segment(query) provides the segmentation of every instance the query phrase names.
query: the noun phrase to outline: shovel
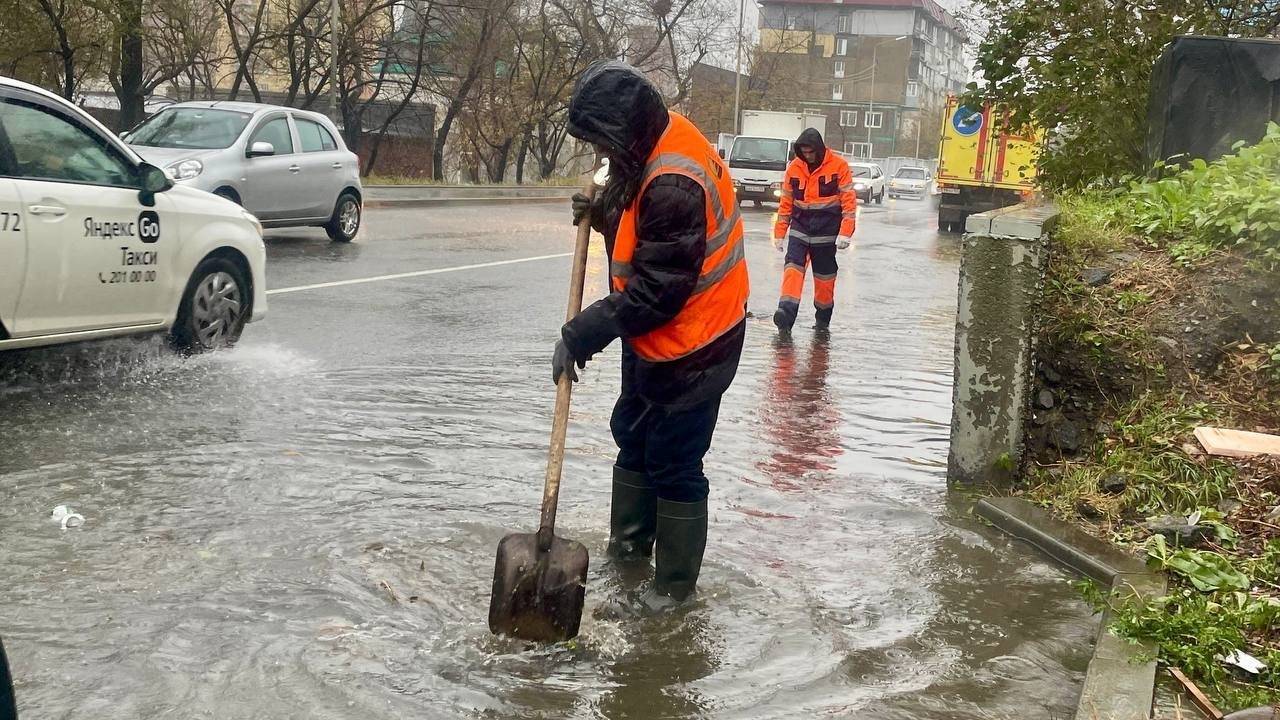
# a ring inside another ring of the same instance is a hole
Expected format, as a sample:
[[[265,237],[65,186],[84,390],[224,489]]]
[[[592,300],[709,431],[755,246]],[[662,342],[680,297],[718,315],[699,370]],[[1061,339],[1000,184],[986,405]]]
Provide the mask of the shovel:
[[[555,536],[554,528],[563,462],[572,386],[567,372],[558,381],[554,417],[541,511],[540,527],[536,533],[513,533],[503,537],[498,546],[489,614],[490,632],[538,642],[555,642],[574,638],[578,634],[584,603],[588,564],[588,550],[579,542]],[[578,223],[576,245],[573,260],[567,320],[572,320],[581,310],[587,256],[591,229],[589,213]],[[594,198],[597,183],[593,182],[584,191],[589,198]]]

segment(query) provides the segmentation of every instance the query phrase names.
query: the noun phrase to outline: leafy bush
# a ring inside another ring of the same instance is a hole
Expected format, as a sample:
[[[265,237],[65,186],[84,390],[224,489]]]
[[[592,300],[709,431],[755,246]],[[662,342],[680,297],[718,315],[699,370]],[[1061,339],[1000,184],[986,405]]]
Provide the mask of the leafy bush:
[[[1170,249],[1176,258],[1184,262],[1192,262],[1218,249],[1240,246],[1270,267],[1280,266],[1280,125],[1271,122],[1264,138],[1252,147],[1237,142],[1236,152],[1210,163],[1197,159],[1184,169],[1159,179],[1131,182],[1127,196],[1131,202],[1121,208],[1134,230],[1152,239],[1171,242]]]

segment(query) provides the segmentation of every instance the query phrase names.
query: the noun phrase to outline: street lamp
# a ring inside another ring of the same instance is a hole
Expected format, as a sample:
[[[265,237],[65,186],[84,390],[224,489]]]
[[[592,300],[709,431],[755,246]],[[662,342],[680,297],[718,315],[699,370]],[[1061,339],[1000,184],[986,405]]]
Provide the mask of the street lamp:
[[[880,46],[887,43],[905,40],[908,36],[905,35],[887,40],[883,40],[875,44],[873,48],[873,54],[871,71],[868,115],[867,120],[867,142],[870,147],[868,152],[874,155],[874,148],[871,133],[872,128],[869,123],[870,117],[874,110],[875,77],[876,63],[876,54]]]
[[[740,0],[738,29],[737,30],[736,60],[735,67],[735,88],[733,125],[735,138],[739,133],[741,69],[742,47],[742,36],[744,20],[745,4],[745,0]]]
[[[330,77],[330,118],[341,127],[339,97],[339,75],[338,64],[339,42],[339,5],[338,0],[331,0],[330,11],[331,56]]]
[[[735,138],[740,131],[740,106],[742,51],[742,43],[745,7],[746,0],[740,0],[738,30],[736,45],[735,84],[733,129]],[[756,4],[759,9],[764,7],[758,0]]]

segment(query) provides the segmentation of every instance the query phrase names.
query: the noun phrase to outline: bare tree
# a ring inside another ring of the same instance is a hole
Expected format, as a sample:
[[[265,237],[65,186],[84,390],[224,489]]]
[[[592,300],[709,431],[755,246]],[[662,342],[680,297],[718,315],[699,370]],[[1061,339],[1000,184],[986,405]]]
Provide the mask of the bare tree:
[[[49,28],[47,38],[52,46],[42,51],[56,58],[55,76],[58,90],[66,99],[74,100],[79,86],[86,74],[101,70],[100,64],[104,47],[99,34],[93,31],[98,20],[92,8],[75,0],[35,0],[35,9],[39,19]],[[28,30],[32,29],[32,25],[25,25]]]

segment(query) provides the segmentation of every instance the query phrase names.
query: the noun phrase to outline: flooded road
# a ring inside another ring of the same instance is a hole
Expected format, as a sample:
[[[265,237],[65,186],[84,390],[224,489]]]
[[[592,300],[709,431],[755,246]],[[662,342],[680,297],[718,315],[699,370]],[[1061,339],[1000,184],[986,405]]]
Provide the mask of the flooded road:
[[[14,666],[20,711],[30,718],[1071,718],[1096,625],[1064,573],[969,517],[968,500],[945,487],[958,238],[936,235],[928,203],[901,201],[863,210],[854,249],[843,254],[831,338],[815,337],[810,307],[804,307],[791,343],[778,342],[771,321],[783,263],[768,241],[769,214],[746,208],[753,314],[739,378],[726,397],[706,472],[711,480],[709,543],[696,603],[671,617],[619,619],[611,607],[635,589],[604,561],[613,445],[607,423],[618,388],[617,345],[592,361],[576,389],[557,531],[584,543],[593,555],[582,634],[574,644],[538,649],[488,635],[486,617],[496,544],[507,531],[535,528],[552,408],[549,357],[563,316],[572,234],[566,206],[371,211],[359,243],[330,245],[321,233],[294,231],[270,236],[268,276],[273,293],[267,321],[249,326],[238,349],[183,361],[153,339],[120,341],[0,356],[0,629]],[[605,267],[597,244],[588,278],[589,299],[605,292]],[[63,531],[49,514],[63,503],[86,517],[84,526]],[[417,271],[445,272],[310,289],[292,288]],[[527,262],[450,271],[525,257]]]

